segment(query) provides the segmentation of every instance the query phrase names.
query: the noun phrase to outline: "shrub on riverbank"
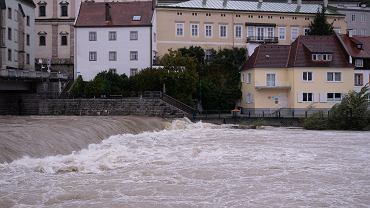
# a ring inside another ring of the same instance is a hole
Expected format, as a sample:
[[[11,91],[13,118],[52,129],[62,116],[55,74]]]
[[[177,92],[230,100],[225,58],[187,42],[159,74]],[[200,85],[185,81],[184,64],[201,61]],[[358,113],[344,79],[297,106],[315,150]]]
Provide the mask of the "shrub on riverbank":
[[[321,130],[325,129],[342,130],[370,130],[370,110],[368,109],[369,105],[368,99],[369,93],[368,94],[369,87],[367,85],[362,88],[360,92],[356,92],[352,91],[345,95],[340,104],[335,104],[329,112],[328,118],[324,118],[319,114],[315,114],[305,119],[304,124],[305,129],[314,129]]]

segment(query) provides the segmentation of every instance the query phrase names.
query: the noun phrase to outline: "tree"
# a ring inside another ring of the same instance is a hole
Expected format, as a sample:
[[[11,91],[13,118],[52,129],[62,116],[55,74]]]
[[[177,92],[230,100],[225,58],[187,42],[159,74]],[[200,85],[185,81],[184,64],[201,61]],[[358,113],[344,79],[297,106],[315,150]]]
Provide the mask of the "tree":
[[[329,35],[334,34],[333,25],[333,23],[328,23],[327,18],[325,12],[326,12],[326,8],[324,7],[323,6],[321,10],[322,11],[318,10],[314,19],[310,24],[309,29],[310,29],[309,34],[310,35]]]
[[[70,93],[73,97],[82,97],[84,95],[85,83],[83,80],[82,76],[80,74],[74,82],[71,88]]]

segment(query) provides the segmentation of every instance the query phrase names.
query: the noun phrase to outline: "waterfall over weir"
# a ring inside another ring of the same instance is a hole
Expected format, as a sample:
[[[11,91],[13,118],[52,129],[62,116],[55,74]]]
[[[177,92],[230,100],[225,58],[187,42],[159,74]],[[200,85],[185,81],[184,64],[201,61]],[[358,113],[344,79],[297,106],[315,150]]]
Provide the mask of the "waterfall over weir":
[[[59,116],[55,117],[49,116],[32,116],[26,117],[0,116],[0,163],[9,162],[18,159],[24,156],[34,157],[38,158],[53,155],[64,154],[69,154],[73,151],[79,150],[85,148],[90,144],[94,143],[98,143],[112,135],[128,133],[136,134],[145,131],[161,130],[165,128],[167,122],[163,119],[158,118],[126,116],[95,117]]]

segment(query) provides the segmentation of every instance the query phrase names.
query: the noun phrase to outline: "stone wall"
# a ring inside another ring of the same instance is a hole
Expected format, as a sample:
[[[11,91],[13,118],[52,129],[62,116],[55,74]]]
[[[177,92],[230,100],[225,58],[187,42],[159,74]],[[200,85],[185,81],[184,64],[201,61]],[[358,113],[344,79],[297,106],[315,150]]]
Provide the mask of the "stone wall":
[[[50,99],[40,100],[39,107],[38,115],[141,115],[163,117],[183,117],[187,115],[186,113],[180,110],[173,106],[166,103],[160,99],[131,98],[125,98],[123,99]]]

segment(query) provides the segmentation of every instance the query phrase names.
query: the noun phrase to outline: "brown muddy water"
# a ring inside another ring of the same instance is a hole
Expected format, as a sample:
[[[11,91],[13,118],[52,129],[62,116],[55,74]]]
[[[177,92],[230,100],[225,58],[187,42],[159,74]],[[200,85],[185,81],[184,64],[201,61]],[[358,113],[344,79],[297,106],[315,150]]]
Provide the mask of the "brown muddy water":
[[[34,124],[34,118],[20,125],[20,120],[12,121],[13,118],[8,118],[9,127],[0,129],[12,132],[12,139],[18,134],[25,138],[24,143],[16,139],[14,144],[7,140],[13,146],[27,147],[27,143],[31,143],[30,147],[35,148],[40,143],[40,158],[25,157],[9,163],[0,164],[0,207],[29,207],[76,208],[127,207],[138,208],[207,207],[211,208],[228,207],[370,207],[370,132],[315,131],[296,129],[267,127],[263,129],[236,129],[226,125],[221,126],[199,122],[194,124],[185,119],[173,121],[169,126],[162,119],[148,118],[130,118],[126,121],[116,121],[115,126],[124,123],[132,125],[129,129],[139,132],[146,129],[138,125],[154,127],[153,129],[140,133],[129,134],[127,130],[102,140],[111,130],[110,118],[105,118],[107,123],[104,129],[98,121],[100,118],[76,118],[74,122],[66,120],[60,127],[52,127],[53,120],[58,118],[51,117],[49,122],[39,121],[44,125]],[[55,155],[51,150],[46,157],[43,149],[57,149],[60,145],[67,153],[71,142],[84,149],[62,155]],[[28,135],[16,131],[12,127],[20,129],[50,129]],[[50,140],[58,140],[49,145],[44,133],[53,135]],[[73,136],[66,136],[66,132],[73,132]],[[37,157],[36,151],[29,151]],[[152,131],[164,127],[164,130]],[[101,135],[98,139],[92,135]],[[84,148],[91,140],[91,144]]]

